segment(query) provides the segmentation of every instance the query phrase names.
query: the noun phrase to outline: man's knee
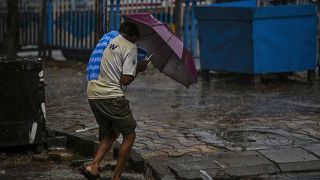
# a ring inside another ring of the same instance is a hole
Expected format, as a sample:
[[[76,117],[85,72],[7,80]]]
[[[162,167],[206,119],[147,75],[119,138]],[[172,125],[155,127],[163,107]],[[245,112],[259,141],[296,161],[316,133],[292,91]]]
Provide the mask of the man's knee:
[[[131,133],[123,135],[123,139],[126,140],[130,140],[134,141],[136,137],[136,133],[134,132]]]

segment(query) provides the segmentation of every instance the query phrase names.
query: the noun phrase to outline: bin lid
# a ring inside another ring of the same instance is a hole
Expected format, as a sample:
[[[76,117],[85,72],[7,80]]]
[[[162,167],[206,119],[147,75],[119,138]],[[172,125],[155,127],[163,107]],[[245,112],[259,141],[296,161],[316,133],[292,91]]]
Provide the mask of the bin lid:
[[[39,58],[33,57],[28,57],[24,58],[18,57],[0,57],[0,70],[2,71],[21,70],[35,70],[41,68],[39,65],[41,63]]]
[[[195,7],[195,15],[198,20],[206,19],[223,20],[248,20],[248,21],[256,19],[264,19],[294,17],[316,16],[316,4],[298,5],[284,5],[274,6],[258,7],[254,4],[248,1],[241,1],[239,2],[233,2],[217,4],[206,5],[202,5]]]

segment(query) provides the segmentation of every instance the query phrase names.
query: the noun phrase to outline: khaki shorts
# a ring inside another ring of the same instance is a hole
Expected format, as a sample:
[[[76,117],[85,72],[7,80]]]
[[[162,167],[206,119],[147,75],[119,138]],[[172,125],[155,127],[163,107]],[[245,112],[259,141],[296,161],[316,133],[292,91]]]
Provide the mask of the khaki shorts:
[[[99,141],[104,137],[110,137],[113,133],[120,134],[120,133],[124,136],[133,132],[135,132],[136,122],[133,118],[132,112],[129,105],[129,101],[124,97],[117,97],[119,98],[107,99],[89,99],[90,107],[94,115],[96,120],[99,125]]]

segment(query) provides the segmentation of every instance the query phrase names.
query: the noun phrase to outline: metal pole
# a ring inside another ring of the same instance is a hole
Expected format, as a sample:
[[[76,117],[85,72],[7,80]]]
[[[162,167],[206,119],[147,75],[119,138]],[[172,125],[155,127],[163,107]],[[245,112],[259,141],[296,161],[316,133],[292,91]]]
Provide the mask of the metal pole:
[[[176,25],[175,30],[176,34],[180,39],[181,37],[181,33],[182,35],[181,31],[182,21],[181,22],[182,6],[182,0],[176,0],[175,3],[175,13],[174,11],[175,17],[175,23]]]
[[[189,44],[189,26],[190,22],[189,24],[190,14],[190,0],[185,0],[185,4],[184,19],[184,30],[183,34],[184,36],[183,43],[184,41],[184,46],[187,48]]]
[[[110,16],[109,24],[109,28],[110,32],[112,30],[114,30],[114,0],[110,0],[110,13],[109,17]]]
[[[117,0],[116,3],[116,30],[118,30],[120,26],[120,17],[121,19],[120,15],[121,17],[120,4],[120,0]]]

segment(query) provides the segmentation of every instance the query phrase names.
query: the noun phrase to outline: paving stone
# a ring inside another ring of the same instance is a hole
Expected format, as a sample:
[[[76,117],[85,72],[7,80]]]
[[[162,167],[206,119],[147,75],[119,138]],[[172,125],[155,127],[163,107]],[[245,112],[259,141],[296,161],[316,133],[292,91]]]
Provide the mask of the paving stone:
[[[166,156],[158,156],[156,157],[152,157],[147,159],[146,164],[146,174],[149,175],[150,175],[156,179],[161,179],[165,177],[166,176],[171,176],[171,173],[168,167],[169,163],[168,160],[171,159]]]
[[[71,161],[73,158],[73,154],[69,153],[70,152],[58,151],[51,151],[53,152],[49,152],[48,154],[50,158],[51,159],[55,161]]]
[[[45,152],[41,152],[43,153],[33,155],[32,158],[33,160],[41,162],[46,162],[49,158],[48,154]]]
[[[47,136],[50,137],[55,137],[56,135],[55,131],[49,128],[47,128]]]
[[[270,180],[320,180],[320,173],[319,171],[317,172],[303,172],[287,173],[271,175],[262,175],[257,177],[257,179]]]
[[[176,157],[169,159],[168,158],[168,162],[173,163],[180,163],[193,162],[205,160],[212,160],[212,161],[214,160],[213,157],[209,156],[197,156],[187,155],[183,155],[185,156]]]
[[[218,164],[213,161],[203,159],[203,160],[198,161],[194,161],[181,163],[173,163],[169,165],[170,168],[178,172],[179,171],[194,170],[209,169],[207,168],[221,169],[222,167]]]
[[[54,136],[56,137],[47,138],[47,146],[50,147],[66,147],[67,143],[67,137],[65,136]]]
[[[308,161],[304,162],[296,162],[281,164],[279,164],[279,166],[282,172],[286,172],[299,171],[307,171],[316,170],[320,170],[320,161]],[[319,178],[320,180],[320,177]]]
[[[166,156],[170,155],[166,152],[159,150],[141,150],[143,151],[139,151],[139,152],[144,159],[147,159],[151,157],[160,156]]]
[[[166,175],[159,180],[176,180],[176,178],[172,175]]]
[[[221,150],[213,146],[209,145],[196,145],[191,147],[198,149],[203,153],[216,153],[220,151],[221,151]]]
[[[198,170],[186,170],[184,171],[179,171],[174,173],[179,177],[179,179],[193,180],[191,179],[198,179],[202,178],[200,176],[200,171]]]
[[[277,163],[288,163],[292,162],[311,161],[318,160],[318,158],[313,155],[309,153],[305,150],[300,148],[291,148],[287,149],[276,149],[264,150],[260,150],[259,152],[271,160]]]
[[[201,176],[200,170],[187,170],[183,171],[175,172],[176,176],[177,175],[179,179],[185,179],[190,180],[188,179],[192,180],[195,179],[199,180],[197,179],[202,179]],[[205,169],[205,170],[210,176],[215,177],[215,176],[219,171],[221,169]]]
[[[320,157],[320,144],[312,144],[314,145],[310,145],[306,147],[302,147],[305,149],[309,150],[313,153],[319,157]]]
[[[245,151],[243,152],[232,152],[222,153],[214,155],[214,159],[215,159],[217,163],[223,167],[245,167],[249,166],[268,165],[272,165],[272,162],[257,152],[255,151]]]
[[[271,164],[264,164],[262,165],[246,166],[230,167],[226,168],[225,171],[228,176],[236,177],[249,176],[267,174],[271,174],[280,173],[280,172],[279,168],[275,165]],[[219,176],[219,172],[215,177],[222,178],[224,177]],[[220,173],[221,175],[221,172]]]

